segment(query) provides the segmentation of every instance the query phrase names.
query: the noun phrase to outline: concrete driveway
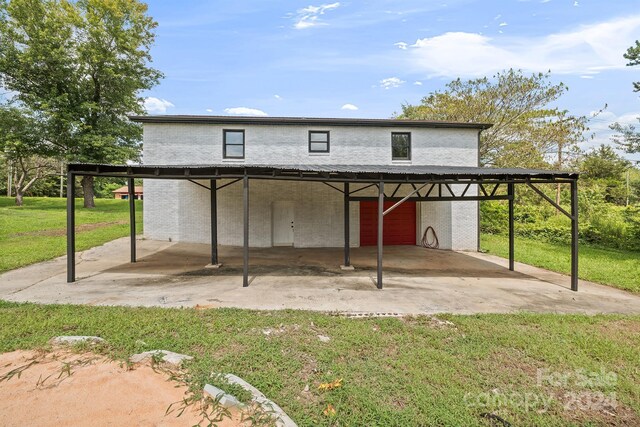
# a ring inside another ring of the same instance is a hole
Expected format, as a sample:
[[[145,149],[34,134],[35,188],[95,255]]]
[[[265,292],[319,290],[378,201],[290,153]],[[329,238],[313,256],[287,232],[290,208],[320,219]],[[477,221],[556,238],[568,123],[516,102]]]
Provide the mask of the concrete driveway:
[[[375,247],[354,248],[351,255],[355,271],[341,271],[342,248],[304,249],[285,248],[251,249],[250,254],[250,286],[242,289],[242,253],[240,248],[219,247],[220,260],[224,265],[219,269],[207,269],[209,247],[205,245],[138,240],[138,263],[129,264],[128,239],[122,238],[77,255],[77,283],[66,284],[66,261],[64,257],[9,272],[0,276],[0,299],[44,303],[179,307],[233,307],[253,309],[298,309],[360,313],[392,314],[477,313],[539,312],[640,314],[640,296],[609,287],[581,281],[579,292],[569,291],[569,277],[517,263],[515,272],[508,271],[505,260],[484,254],[431,250],[413,246],[384,247],[384,290],[375,288]]]

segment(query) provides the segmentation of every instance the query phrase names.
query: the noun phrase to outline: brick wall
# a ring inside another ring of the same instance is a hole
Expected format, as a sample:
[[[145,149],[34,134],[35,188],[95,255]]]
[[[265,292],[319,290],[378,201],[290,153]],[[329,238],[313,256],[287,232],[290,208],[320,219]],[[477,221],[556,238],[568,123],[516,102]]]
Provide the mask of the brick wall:
[[[230,162],[248,164],[392,164],[477,166],[477,129],[418,129],[406,128],[277,126],[225,126],[205,124],[144,124],[144,163],[149,164],[174,164],[191,165]],[[271,202],[278,200],[292,200],[295,205],[295,224],[294,243],[295,247],[343,246],[343,195],[322,183],[251,180],[250,185],[250,246],[271,246]],[[147,180],[145,184],[145,207],[144,214],[145,234],[148,238],[208,243],[210,239],[209,191],[187,181]],[[418,227],[420,237],[426,226],[431,225],[436,229],[442,248],[475,250],[477,246],[477,202],[422,202],[420,209]],[[242,245],[242,183],[238,182],[218,192],[218,227],[220,244]],[[222,160],[222,133],[223,129],[245,129],[245,160]],[[392,132],[412,132],[412,162],[391,162],[391,136]],[[329,154],[308,154],[308,130],[329,130],[331,137],[331,149]],[[359,203],[351,202],[351,242],[354,247],[359,244]],[[358,195],[375,195],[377,190],[372,188]],[[397,195],[405,194],[410,188],[402,189]],[[352,183],[352,189],[359,188]]]

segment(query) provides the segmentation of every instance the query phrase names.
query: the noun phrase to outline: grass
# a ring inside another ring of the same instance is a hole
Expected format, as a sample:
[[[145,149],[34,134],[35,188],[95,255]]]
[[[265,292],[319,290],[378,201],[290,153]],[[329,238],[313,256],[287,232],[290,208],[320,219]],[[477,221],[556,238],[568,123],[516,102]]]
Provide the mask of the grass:
[[[188,365],[188,382],[195,391],[211,380],[211,373],[233,373],[249,381],[281,406],[301,426],[380,426],[447,425],[483,426],[498,425],[481,414],[495,414],[517,426],[600,425],[640,425],[640,316],[598,316],[534,314],[458,316],[441,316],[439,321],[429,317],[356,319],[299,311],[264,312],[233,309],[212,310],[41,305],[0,302],[0,352],[47,347],[48,339],[58,335],[99,335],[108,341],[107,354],[122,361],[134,353],[155,349],[164,349],[196,356]],[[572,396],[593,397],[592,406],[570,407]],[[319,391],[319,384],[342,379],[342,386],[328,391]],[[603,395],[617,404],[617,409],[601,404]],[[334,416],[323,414],[329,403],[337,410]],[[319,334],[331,337],[326,343],[317,339]],[[547,372],[539,382],[539,372]]]
[[[594,247],[582,243],[579,249],[579,278],[586,280],[600,283],[635,292],[640,292],[640,252]],[[570,245],[545,242],[516,236],[515,241],[515,260],[521,262],[561,273],[570,274]],[[508,257],[508,237],[503,235],[483,234],[481,238],[481,245],[482,249],[499,256]]]
[[[16,208],[13,198],[0,197],[0,272],[2,272],[64,255],[66,251],[66,199],[50,198],[32,197],[24,199],[24,206]],[[129,217],[128,204],[125,200],[103,199],[96,199],[96,209],[83,209],[81,199],[76,199],[76,250],[81,251],[129,234]],[[142,202],[136,201],[137,232],[142,232]]]

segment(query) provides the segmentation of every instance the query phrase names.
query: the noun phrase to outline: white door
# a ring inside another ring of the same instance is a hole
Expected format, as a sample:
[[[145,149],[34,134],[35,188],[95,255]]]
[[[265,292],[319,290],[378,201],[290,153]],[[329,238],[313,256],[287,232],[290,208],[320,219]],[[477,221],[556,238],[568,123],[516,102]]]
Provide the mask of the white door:
[[[272,211],[273,246],[293,246],[294,242],[294,203],[291,201],[274,201]]]

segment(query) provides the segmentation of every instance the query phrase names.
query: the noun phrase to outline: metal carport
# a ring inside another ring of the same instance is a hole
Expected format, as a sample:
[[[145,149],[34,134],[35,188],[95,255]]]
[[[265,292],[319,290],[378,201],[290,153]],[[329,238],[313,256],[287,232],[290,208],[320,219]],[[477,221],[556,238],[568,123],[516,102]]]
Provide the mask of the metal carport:
[[[255,179],[305,181],[321,182],[342,193],[344,197],[344,266],[350,266],[349,217],[349,203],[353,201],[374,200],[378,202],[377,287],[382,290],[383,282],[382,268],[383,262],[383,216],[405,201],[464,201],[509,200],[509,269],[514,271],[514,185],[528,186],[571,220],[571,290],[578,291],[578,205],[577,188],[578,174],[573,172],[512,168],[496,168],[445,166],[329,165],[248,165],[226,164],[190,165],[118,165],[96,164],[68,164],[67,177],[67,282],[75,282],[75,180],[77,176],[128,178],[131,239],[131,262],[136,262],[135,229],[134,178],[153,179],[187,180],[202,186],[195,180],[209,180],[211,195],[211,264],[218,264],[217,241],[217,191],[236,182],[243,181],[243,286],[249,286],[249,181]],[[538,184],[570,184],[571,204],[570,212],[558,205],[539,188]],[[378,197],[363,196],[356,194],[370,187],[377,187]],[[395,196],[403,185],[411,187],[409,194],[403,197]],[[396,202],[384,211],[384,200]],[[227,183],[218,186],[219,179],[232,179]],[[349,184],[365,184],[351,191]],[[475,186],[477,190],[474,195],[468,190]],[[390,195],[385,194],[385,184],[389,187]],[[506,188],[506,193],[498,190]]]

